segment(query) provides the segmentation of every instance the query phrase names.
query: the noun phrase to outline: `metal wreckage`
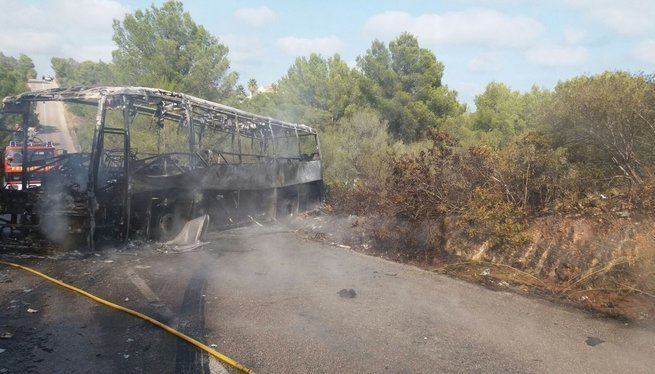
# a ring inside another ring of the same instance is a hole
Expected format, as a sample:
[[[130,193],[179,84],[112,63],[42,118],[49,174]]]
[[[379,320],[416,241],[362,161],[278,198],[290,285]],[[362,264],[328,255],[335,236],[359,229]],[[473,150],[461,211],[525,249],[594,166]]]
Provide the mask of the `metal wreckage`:
[[[95,115],[95,129],[85,152],[60,154],[39,163],[30,164],[27,137],[17,146],[22,147],[22,178],[18,187],[0,189],[0,248],[29,248],[52,242],[69,248],[92,247],[99,242],[137,238],[163,240],[170,238],[190,219],[207,214],[212,227],[219,228],[255,220],[271,220],[308,209],[322,199],[322,171],[318,133],[313,128],[257,115],[180,93],[141,87],[73,87],[31,92],[5,98],[0,115],[19,114],[22,118],[22,131],[26,135],[32,104],[45,101],[60,101]],[[35,185],[29,184],[36,174],[40,182]]]

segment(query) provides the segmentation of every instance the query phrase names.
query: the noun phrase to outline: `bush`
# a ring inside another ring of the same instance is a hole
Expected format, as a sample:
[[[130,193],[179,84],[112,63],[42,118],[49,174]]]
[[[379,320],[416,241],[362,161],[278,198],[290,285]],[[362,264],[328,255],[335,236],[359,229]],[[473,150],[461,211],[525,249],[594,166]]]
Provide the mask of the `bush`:
[[[550,138],[539,132],[529,132],[512,140],[508,146],[494,155],[494,180],[504,192],[506,201],[528,212],[537,213],[554,206],[556,201],[575,189],[577,184],[575,171],[567,161],[565,149],[554,147]]]
[[[327,185],[336,188],[348,186],[353,187],[360,181],[366,181],[372,184],[380,183],[385,179],[388,172],[388,165],[386,161],[387,153],[391,151],[390,138],[386,130],[386,123],[382,122],[377,115],[371,112],[363,111],[327,128],[321,135],[322,149],[322,155],[324,162],[324,179]]]
[[[468,237],[480,242],[489,241],[491,250],[500,250],[517,248],[530,242],[530,237],[525,232],[527,225],[525,219],[525,212],[515,205],[505,200],[502,192],[497,189],[486,189],[478,187],[474,191],[469,201],[460,211],[460,215],[457,224],[465,229],[464,231]]]

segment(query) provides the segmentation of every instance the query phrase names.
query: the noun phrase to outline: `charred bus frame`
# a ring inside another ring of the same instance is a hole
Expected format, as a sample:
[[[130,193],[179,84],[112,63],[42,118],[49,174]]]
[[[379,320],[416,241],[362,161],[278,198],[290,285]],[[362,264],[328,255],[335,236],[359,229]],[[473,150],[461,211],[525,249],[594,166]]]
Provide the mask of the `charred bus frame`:
[[[318,134],[313,128],[258,115],[184,94],[157,89],[138,87],[73,87],[31,92],[3,99],[1,114],[22,114],[22,130],[27,131],[32,102],[54,101],[95,107],[95,125],[89,151],[63,154],[50,161],[58,167],[45,173],[41,187],[26,188],[27,175],[23,175],[23,190],[0,190],[0,206],[2,239],[5,244],[27,237],[41,234],[56,241],[65,235],[67,243],[74,237],[90,246],[103,238],[167,238],[185,221],[201,214],[209,214],[213,226],[226,226],[258,219],[268,220],[305,210],[321,200],[322,192],[322,172]],[[134,127],[138,127],[140,143],[148,143],[147,149],[139,150],[134,141]]]

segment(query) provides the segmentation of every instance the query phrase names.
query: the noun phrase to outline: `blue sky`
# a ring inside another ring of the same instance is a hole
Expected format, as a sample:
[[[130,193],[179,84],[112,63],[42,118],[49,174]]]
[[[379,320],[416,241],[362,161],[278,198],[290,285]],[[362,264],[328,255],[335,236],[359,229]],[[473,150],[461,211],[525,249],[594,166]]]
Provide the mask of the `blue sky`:
[[[273,83],[283,76],[296,57],[315,52],[327,57],[337,52],[353,67],[357,56],[363,54],[375,38],[388,42],[405,30],[417,36],[421,46],[431,49],[446,68],[443,83],[458,91],[460,100],[470,104],[491,80],[502,82],[514,89],[524,91],[536,85],[550,89],[559,81],[583,74],[595,74],[607,70],[625,70],[635,73],[655,74],[655,0],[559,0],[543,1],[521,0],[462,0],[440,1],[417,0],[375,1],[211,1],[187,0],[183,3],[196,22],[202,25],[229,47],[231,67],[240,74],[242,84],[254,77],[261,86]],[[53,56],[74,58],[78,60],[111,61],[113,19],[122,19],[127,12],[145,8],[163,1],[93,0],[0,0],[0,51],[12,57],[24,52],[34,59],[39,75],[52,73],[49,62]]]

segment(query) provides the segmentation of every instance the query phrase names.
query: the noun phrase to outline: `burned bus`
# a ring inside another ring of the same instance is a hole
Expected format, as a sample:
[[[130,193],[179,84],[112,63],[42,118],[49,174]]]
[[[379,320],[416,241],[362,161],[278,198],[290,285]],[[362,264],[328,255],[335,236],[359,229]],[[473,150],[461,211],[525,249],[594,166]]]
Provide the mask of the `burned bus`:
[[[0,190],[0,221],[2,246],[33,244],[37,236],[45,241],[93,247],[97,241],[134,238],[161,239],[170,238],[186,221],[207,214],[212,227],[219,228],[255,221],[273,220],[309,209],[320,201],[322,196],[322,173],[319,138],[316,130],[306,125],[290,123],[236,109],[181,93],[142,87],[73,87],[31,92],[5,98],[0,113],[23,115],[23,131],[27,131],[29,114],[34,103],[42,101],[62,101],[78,113],[87,113],[87,121],[76,129],[82,152],[57,155],[40,167],[40,186],[27,188],[28,178],[21,178],[22,188]],[[19,147],[24,155],[19,159],[27,161],[28,145],[24,141]]]

